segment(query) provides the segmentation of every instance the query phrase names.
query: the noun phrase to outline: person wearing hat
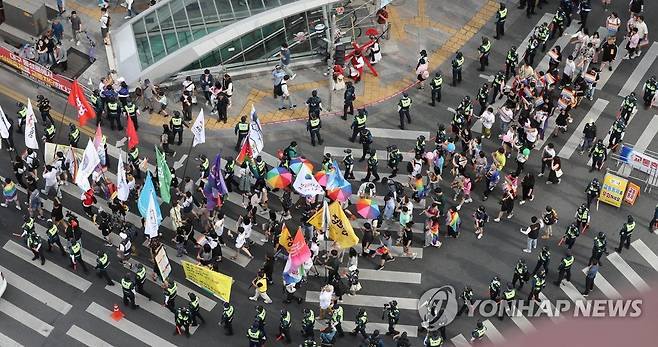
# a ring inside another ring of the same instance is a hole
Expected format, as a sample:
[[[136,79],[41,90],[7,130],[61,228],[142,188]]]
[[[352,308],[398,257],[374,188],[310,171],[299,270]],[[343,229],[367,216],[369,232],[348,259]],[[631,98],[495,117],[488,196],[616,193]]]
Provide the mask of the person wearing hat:
[[[175,324],[176,330],[174,331],[174,335],[182,335],[184,330],[185,337],[190,337],[189,326],[190,328],[190,313],[187,307],[179,307],[175,312]]]
[[[346,82],[346,87],[344,93],[344,102],[343,115],[341,118],[346,121],[348,114],[354,115],[354,105],[353,103],[356,98],[355,89],[353,83],[350,81]]]
[[[623,224],[619,232],[620,236],[619,246],[615,249],[617,253],[621,254],[622,250],[622,246],[629,250],[630,245],[631,237],[636,225],[634,219],[631,215],[628,215],[627,222]]]
[[[229,335],[227,336],[233,335],[233,331],[232,324],[234,313],[234,307],[228,302],[224,302],[223,307],[223,311],[221,319],[221,324],[224,328],[225,331],[225,335]]]
[[[126,273],[124,277],[122,278],[121,283],[123,294],[123,301],[124,305],[130,305],[133,310],[140,306],[135,304],[135,295],[134,290],[135,286],[134,282],[131,278],[130,273]]]
[[[76,148],[78,148],[78,144],[80,137],[80,132],[78,128],[72,123],[70,123],[69,126],[70,129],[68,137],[70,145]]]
[[[318,91],[313,89],[311,97],[307,99],[306,103],[308,107],[308,115],[310,119],[314,115],[318,115],[319,117],[320,112],[323,110],[321,98],[318,95]]]
[[[367,164],[367,172],[366,176],[360,181],[364,182],[368,181],[370,179],[371,175],[375,177],[374,178],[372,182],[377,182],[380,178],[377,172],[378,164],[378,160],[376,150],[371,150],[369,154],[370,155]]]
[[[558,279],[553,283],[559,287],[563,279],[565,279],[568,281],[566,282],[571,282],[571,268],[573,264],[575,259],[570,250],[567,250],[566,255],[562,259],[559,265],[558,270]]]
[[[37,95],[37,106],[40,112],[40,113],[43,123],[46,123],[46,119],[50,120],[50,121],[53,125],[55,122],[51,115],[50,114],[51,107],[49,99],[45,97],[42,95]]]
[[[489,65],[489,54],[491,50],[491,43],[487,37],[482,37],[481,45],[478,47],[479,57],[480,67],[478,71],[482,71],[481,72],[485,71],[485,67]]]
[[[273,92],[273,97],[275,100],[278,96],[277,89],[280,85],[283,80],[283,79],[286,74],[283,70],[280,64],[276,64],[274,69],[272,70]]]
[[[243,141],[247,136],[249,132],[249,122],[247,122],[247,120],[246,116],[241,116],[240,121],[236,124],[234,128],[234,132],[238,137],[235,147],[235,151],[237,152],[239,151]]]
[[[406,117],[408,123],[411,124],[411,119],[409,111],[410,107],[412,103],[412,99],[408,96],[407,92],[403,92],[403,96],[402,97],[399,101],[397,105],[398,107],[398,111],[400,119],[400,129],[404,130],[404,118]]]
[[[357,115],[355,115],[354,119],[350,127],[351,127],[352,131],[352,135],[350,139],[351,142],[354,142],[357,136],[362,130],[366,128],[366,125],[368,113],[366,109],[362,108],[357,110]]]
[[[316,146],[316,137],[319,144],[321,145],[323,144],[323,140],[321,136],[320,131],[322,124],[319,115],[320,109],[316,109],[312,111],[309,105],[309,107],[309,112],[314,112],[309,114],[309,119],[307,122],[307,130],[310,134],[311,142],[312,146]]]
[[[335,328],[337,333],[339,337],[343,337],[344,336],[344,332],[342,328],[343,316],[343,309],[338,303],[334,303],[331,318],[331,325]]]
[[[179,111],[174,111],[173,116],[170,120],[170,127],[173,133],[173,137],[172,140],[175,140],[177,134],[178,136],[178,140],[177,145],[181,146],[182,142],[183,132],[183,126],[185,126],[189,128],[189,126],[183,119]]]
[[[200,311],[200,301],[198,297],[194,293],[190,292],[188,292],[188,296],[190,300],[188,305],[188,309],[190,313],[190,317],[191,323],[192,326],[196,326],[198,325],[197,320],[198,317],[203,325],[205,323],[205,319],[201,316]]]
[[[278,341],[285,339],[286,344],[291,342],[290,334],[291,318],[290,312],[284,308],[280,312],[281,316],[280,317],[279,333],[275,339]]]
[[[365,160],[367,154],[370,153],[370,145],[372,144],[373,140],[371,132],[366,128],[363,128],[360,133],[359,142],[362,146],[362,155],[360,159],[358,160],[361,162]]]
[[[116,123],[116,128],[120,131],[124,129],[121,123],[120,116],[121,111],[119,103],[115,97],[112,97],[107,100],[106,107],[106,111],[107,115],[110,125],[111,130],[115,130],[115,125]]]
[[[462,68],[465,60],[462,52],[458,51],[457,50],[455,58],[453,59],[451,63],[452,69],[452,85],[456,87],[457,83],[462,83]]]
[[[441,102],[441,93],[443,81],[443,79],[442,75],[440,71],[435,72],[435,76],[430,83],[431,91],[431,100],[432,100],[430,104],[432,106],[436,106],[436,102]]]
[[[352,150],[348,148],[344,150],[345,155],[343,159],[343,163],[345,167],[344,175],[345,179],[355,179],[354,172],[353,173],[354,167],[354,159],[352,155]]]

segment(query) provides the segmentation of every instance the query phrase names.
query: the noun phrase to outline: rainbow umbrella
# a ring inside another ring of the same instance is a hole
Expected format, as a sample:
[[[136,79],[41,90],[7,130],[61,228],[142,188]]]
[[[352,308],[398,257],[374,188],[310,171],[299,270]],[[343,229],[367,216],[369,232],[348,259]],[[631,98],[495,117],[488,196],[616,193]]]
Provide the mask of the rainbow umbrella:
[[[303,164],[305,166],[310,170],[308,171],[312,172],[313,170],[313,164],[307,159],[303,157],[299,157],[291,160],[289,165],[290,169],[294,174],[298,174]]]
[[[375,202],[370,199],[359,199],[356,205],[357,213],[364,218],[369,219],[373,219],[377,218],[380,214],[379,207]]]
[[[276,167],[267,172],[266,176],[266,180],[270,187],[275,188],[280,188],[278,189],[284,188],[290,185],[292,181],[292,175],[286,168],[282,167]]]
[[[328,191],[327,194],[328,197],[333,200],[342,202],[347,201],[352,194],[352,187],[350,183],[346,181],[346,184],[342,186],[333,188]]]
[[[314,175],[314,177],[322,187],[326,187],[329,179],[330,175],[328,175],[326,171],[322,170],[317,172]]]

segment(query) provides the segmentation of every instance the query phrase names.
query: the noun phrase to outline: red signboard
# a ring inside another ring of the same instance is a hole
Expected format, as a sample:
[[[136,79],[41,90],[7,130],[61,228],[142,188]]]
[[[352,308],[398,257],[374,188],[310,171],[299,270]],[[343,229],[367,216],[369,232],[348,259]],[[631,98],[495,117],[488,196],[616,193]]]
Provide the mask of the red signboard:
[[[68,95],[71,91],[72,81],[66,77],[54,73],[47,68],[33,61],[21,57],[17,54],[5,48],[0,46],[0,62],[1,62],[15,69],[20,73],[37,82],[55,89]]]

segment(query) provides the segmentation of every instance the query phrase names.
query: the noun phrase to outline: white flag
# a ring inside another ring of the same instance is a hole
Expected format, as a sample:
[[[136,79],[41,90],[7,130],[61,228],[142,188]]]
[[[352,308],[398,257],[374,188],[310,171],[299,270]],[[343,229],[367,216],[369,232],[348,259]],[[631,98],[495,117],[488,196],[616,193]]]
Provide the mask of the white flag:
[[[36,125],[37,121],[30,99],[28,97],[27,106],[27,111],[25,129],[25,143],[26,147],[36,150],[39,148],[37,137],[36,129]]]
[[[9,138],[11,125],[6,116],[1,106],[0,107],[0,135],[3,139],[7,139]]]
[[[145,223],[145,228],[144,233],[151,238],[158,237],[158,231],[161,220],[158,220],[158,215],[156,209],[156,203],[153,194],[149,194],[149,201]]]
[[[203,109],[201,109],[191,129],[192,133],[194,134],[193,147],[197,145],[205,142],[205,121],[204,116]]]
[[[88,178],[99,164],[100,160],[98,154],[94,145],[91,139],[89,139],[79,166],[77,175],[76,176],[75,183],[85,192],[90,189]]]
[[[251,117],[249,135],[249,139],[252,152],[252,157],[256,158],[263,149],[264,147],[264,141],[262,128],[255,109],[252,103]]]
[[[324,190],[314,177],[308,167],[303,164],[293,184],[294,189],[302,196],[311,196],[320,195],[324,194]]]
[[[129,196],[130,190],[127,182],[125,169],[123,161],[123,152],[121,152],[119,156],[118,162],[117,181],[117,191],[119,200],[123,201],[127,201]]]

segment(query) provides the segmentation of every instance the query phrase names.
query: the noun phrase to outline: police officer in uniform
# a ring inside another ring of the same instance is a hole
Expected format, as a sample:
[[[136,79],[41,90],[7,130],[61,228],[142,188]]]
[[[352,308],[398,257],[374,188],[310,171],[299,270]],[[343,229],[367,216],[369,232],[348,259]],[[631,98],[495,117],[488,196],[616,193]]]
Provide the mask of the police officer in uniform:
[[[132,167],[132,172],[136,179],[141,179],[141,171],[139,167],[139,148],[140,147],[136,146],[129,150],[128,158],[129,157],[130,164]]]
[[[47,228],[46,233],[48,238],[47,240],[48,246],[47,251],[52,253],[52,245],[55,244],[59,247],[62,255],[66,257],[66,253],[60,239],[58,232],[58,228],[56,224],[55,224],[49,219],[47,224]]]
[[[177,292],[177,286],[175,282],[173,281],[169,282],[165,281],[163,284],[164,290],[164,306],[168,308],[172,313],[176,313],[175,306],[175,299]]]
[[[225,158],[224,177],[228,192],[232,192],[233,191],[232,186],[236,183],[234,179],[235,169],[235,160],[231,157],[230,156]]]
[[[25,124],[27,113],[27,107],[24,103],[20,102],[17,103],[18,111],[17,109],[18,128],[17,132],[22,134],[23,132],[23,128]]]
[[[399,100],[398,105],[398,111],[400,119],[400,129],[404,130],[404,118],[406,117],[408,123],[411,124],[411,119],[409,111],[409,109],[412,103],[412,99],[410,98],[406,92],[403,92],[403,97]]]
[[[528,269],[525,260],[521,259],[519,259],[514,269],[512,284],[515,288],[517,280],[519,283],[518,289],[522,289],[526,281],[528,280],[529,276]]]
[[[302,322],[302,328],[301,332],[303,337],[306,339],[310,338],[313,339],[314,337],[314,330],[315,316],[313,310],[306,308],[305,307],[304,312],[304,316]]]
[[[184,307],[180,307],[174,312],[175,316],[175,322],[176,330],[174,331],[174,335],[183,335],[183,330],[186,337],[190,338],[189,326],[190,328],[190,313],[188,309]]]
[[[319,111],[314,111],[310,114],[310,118],[307,123],[307,130],[310,134],[311,142],[312,146],[316,146],[316,137],[319,144],[322,145],[323,141],[320,132],[322,125],[319,115]]]
[[[265,331],[266,311],[263,306],[257,304],[256,309],[256,313],[255,320],[258,325],[260,330],[264,333]]]
[[[457,50],[455,58],[451,61],[452,71],[452,85],[456,87],[457,83],[462,83],[462,68],[465,60],[463,55],[462,52],[458,51]]]
[[[145,291],[144,288],[144,284],[146,280],[146,275],[147,275],[145,267],[140,263],[137,266],[135,274],[135,284],[136,292],[148,298],[149,302],[151,299],[151,294]]]
[[[514,76],[516,72],[516,68],[518,63],[518,55],[516,51],[518,47],[514,46],[513,45],[507,53],[505,63],[505,81],[509,80],[510,76]]]
[[[603,253],[608,254],[607,247],[607,241],[605,233],[599,232],[597,236],[594,239],[593,244],[592,255],[588,263],[588,266],[593,264],[595,260],[601,267],[601,257]]]
[[[500,3],[500,7],[498,11],[496,13],[496,36],[494,36],[494,39],[498,40],[502,36],[504,36],[504,27],[507,15],[507,10],[506,6],[502,3]]]
[[[621,254],[622,250],[622,246],[629,250],[630,245],[631,237],[636,225],[633,217],[630,214],[627,218],[627,222],[624,224],[620,230],[620,240],[619,245],[616,249],[617,253]]]
[[[51,122],[50,123],[54,124],[55,122],[51,115],[50,114],[51,107],[49,99],[44,97],[43,95],[37,95],[37,105],[40,112],[43,123],[46,123],[46,119],[47,119]]]
[[[267,165],[260,155],[256,157],[256,172],[257,174],[255,186],[259,186],[260,183],[263,188],[265,185],[265,177],[268,170]]]
[[[443,78],[441,73],[442,72],[438,71],[435,73],[435,77],[431,80],[430,84],[431,90],[431,98],[432,102],[430,104],[431,106],[435,106],[437,102],[441,102],[442,95],[441,91],[442,91]]]
[[[485,67],[489,65],[489,55],[491,48],[491,44],[488,38],[483,36],[481,44],[478,49],[479,55],[480,69],[477,71],[485,71]]]
[[[136,130],[138,130],[139,126],[138,119],[139,111],[137,107],[131,98],[126,99],[126,103],[123,107],[124,115],[125,113],[126,119],[130,117]]]
[[[481,342],[486,332],[486,328],[483,324],[482,321],[478,320],[477,323],[476,328],[472,331],[471,336],[471,342],[477,342],[477,343]]]
[[[478,115],[478,117],[482,115],[486,109],[488,105],[489,89],[488,83],[484,83],[478,91],[477,98],[480,107],[480,111]]]
[[[365,160],[367,154],[370,153],[370,145],[372,144],[373,140],[371,132],[366,128],[365,128],[361,130],[359,139],[359,143],[362,144],[362,157],[358,160],[361,162]]]
[[[563,237],[562,238],[561,242],[564,242],[567,246],[567,250],[571,250],[577,238],[580,234],[580,230],[576,222],[572,222],[568,227]]]
[[[316,347],[318,346],[316,342],[312,339],[314,338],[306,338],[302,346],[303,347]]]
[[[174,111],[173,116],[170,120],[170,127],[174,135],[173,136],[173,140],[175,140],[177,134],[178,136],[178,140],[177,145],[181,145],[182,143],[183,131],[183,126],[189,127],[189,126],[182,118],[180,112],[176,111]]]
[[[378,166],[378,161],[376,151],[374,149],[370,151],[370,156],[367,163],[367,173],[365,177],[360,181],[365,182],[369,180],[371,175],[375,177],[374,178],[372,182],[377,182],[380,178],[377,172]]]
[[[385,305],[385,310],[387,314],[388,326],[388,330],[386,335],[396,336],[401,332],[395,330],[395,326],[398,322],[400,317],[400,312],[397,306],[397,301],[393,300],[389,304]]]
[[[360,333],[364,339],[368,339],[368,335],[366,332],[366,327],[368,320],[367,312],[363,308],[359,308],[356,316],[355,323],[355,329],[350,333],[355,336]]]
[[[637,112],[637,99],[634,91],[630,93],[630,94],[626,96],[622,102],[620,113],[620,118],[623,119],[623,123],[624,125],[628,124],[630,117],[633,113]]]
[[[123,301],[124,305],[130,304],[131,308],[135,309],[140,306],[135,304],[135,295],[134,291],[135,285],[131,278],[130,274],[128,273],[121,279],[121,284],[123,292]]]
[[[429,332],[424,341],[424,346],[427,347],[438,347],[442,345],[443,344],[443,340],[441,336],[439,335],[438,331],[434,330],[436,331]]]
[[[280,318],[279,333],[276,338],[278,342],[280,340],[285,340],[286,344],[291,342],[290,333],[291,321],[291,317],[290,312],[283,308],[280,312]]]
[[[346,88],[344,94],[344,106],[342,120],[347,120],[347,114],[354,115],[354,105],[353,103],[356,98],[354,84],[350,81],[345,82]]]
[[[503,71],[499,71],[494,78],[494,79],[491,83],[492,94],[492,98],[490,102],[489,103],[490,105],[494,103],[499,95],[500,93],[500,98],[502,98],[504,93],[505,81],[506,81],[505,74]]]
[[[547,246],[543,246],[538,257],[537,263],[534,270],[532,274],[536,274],[539,270],[541,268],[543,268],[546,273],[548,273],[548,267],[550,260],[551,255],[550,252],[549,248]]]
[[[310,119],[313,115],[318,115],[319,117],[320,112],[323,110],[321,100],[318,94],[317,90],[313,90],[312,93],[311,97],[307,99],[306,103],[308,106],[308,115]]]
[[[243,139],[247,137],[249,130],[250,127],[245,116],[241,116],[239,123],[235,124],[234,133],[239,136],[238,137],[235,147],[235,151],[239,151],[242,144]]]
[[[571,252],[572,251],[567,251],[566,255],[562,259],[560,264],[558,268],[558,279],[553,283],[558,286],[559,286],[564,278],[570,283],[571,273],[571,267],[573,264],[575,259]]]
[[[225,332],[225,335],[229,335],[227,336],[233,335],[233,331],[232,324],[234,313],[234,307],[228,302],[224,302],[223,307],[223,311],[221,319],[221,323],[224,328]]]
[[[116,98],[109,98],[106,105],[106,109],[107,115],[110,125],[111,130],[115,130],[115,124],[116,122],[116,127],[119,131],[123,130],[121,123],[120,115],[121,111],[120,110],[120,106]]]
[[[83,262],[81,252],[82,248],[79,242],[74,237],[69,238],[69,255],[71,264],[69,265],[75,270],[77,269],[77,265],[80,264],[84,272],[88,274],[88,271],[84,261]]]
[[[539,296],[541,292],[545,285],[545,277],[546,275],[543,269],[538,272],[538,273],[534,274],[531,282],[532,288],[527,300],[529,301],[534,299],[536,301],[541,301]]]
[[[515,300],[516,296],[516,289],[515,289],[513,284],[509,282],[508,281],[506,290],[503,293],[503,299],[505,300],[504,307],[504,311],[499,315],[499,319],[501,319],[502,320],[505,315],[505,312],[508,308],[510,311],[510,315],[514,314],[513,309],[513,301]]]
[[[47,121],[45,124],[45,128],[44,133],[45,133],[44,137],[46,142],[53,142],[55,137],[56,131],[56,129],[53,122]]]
[[[421,135],[417,137],[415,146],[414,147],[415,156],[423,156],[425,152],[425,148],[426,144],[424,135]],[[403,159],[399,157],[400,161]]]
[[[97,252],[97,256],[95,269],[97,270],[97,276],[105,279],[108,285],[113,286],[114,283],[107,272],[107,269],[109,265],[109,256],[103,251],[101,250]]]
[[[333,308],[331,319],[331,325],[335,328],[337,333],[339,337],[343,337],[344,336],[344,332],[342,328],[343,314],[343,309],[338,303],[334,303]]]
[[[397,176],[398,168],[399,165],[403,158],[401,153],[400,153],[399,149],[396,145],[392,145],[387,148],[388,156],[388,165],[392,170],[392,172],[390,176],[389,174],[389,178],[393,178]]]
[[[209,174],[210,164],[209,159],[204,155],[206,154],[201,154],[199,158],[201,162],[199,165],[200,177],[203,178],[207,178]]]
[[[197,326],[198,325],[197,320],[198,317],[203,325],[205,323],[205,319],[201,316],[200,311],[200,303],[199,299],[194,293],[190,292],[188,292],[188,296],[190,300],[188,307],[190,314],[191,325],[193,326]]]
[[[596,177],[592,179],[592,180],[588,185],[586,189],[587,205],[588,208],[591,204],[591,202],[595,200],[599,195],[601,190],[601,186],[599,181]]]
[[[602,139],[598,139],[597,141],[590,151],[589,155],[592,159],[591,168],[590,166],[589,172],[595,171],[595,169],[600,171],[603,165],[607,158],[607,151],[604,144]]]
[[[100,124],[102,116],[102,112],[103,108],[102,101],[100,95],[100,91],[97,89],[95,89],[90,96],[89,100],[94,110],[96,118],[97,124],[97,125]]]
[[[490,282],[489,289],[490,299],[497,302],[501,299],[500,298],[501,284],[499,278],[495,275]]]
[[[643,89],[644,91],[643,98],[645,107],[647,108],[650,106],[658,88],[658,81],[656,80],[656,76],[651,76],[651,78],[645,82]]]
[[[33,261],[39,259],[40,259],[41,265],[45,265],[45,259],[43,250],[42,245],[42,240],[39,235],[35,233],[31,233],[31,234],[27,236],[27,244],[34,256],[32,259]]]
[[[459,297],[462,301],[462,306],[461,304],[460,308],[457,313],[457,316],[460,316],[464,311],[468,311],[470,306],[474,305],[475,302],[473,296],[473,292],[470,286],[466,286],[462,292]]]
[[[349,148],[344,150],[345,155],[343,159],[343,163],[345,167],[344,177],[347,179],[355,179],[354,172],[353,173],[354,167],[354,157],[353,159],[351,148],[350,150]]]
[[[366,109],[362,108],[357,110],[357,115],[355,115],[354,119],[351,125],[352,133],[352,135],[350,139],[351,142],[354,142],[357,136],[362,130],[366,128],[366,125],[368,113]]]
[[[78,144],[80,137],[80,132],[78,128],[72,123],[70,123],[69,126],[70,129],[68,137],[70,145],[76,148],[78,148]]]

